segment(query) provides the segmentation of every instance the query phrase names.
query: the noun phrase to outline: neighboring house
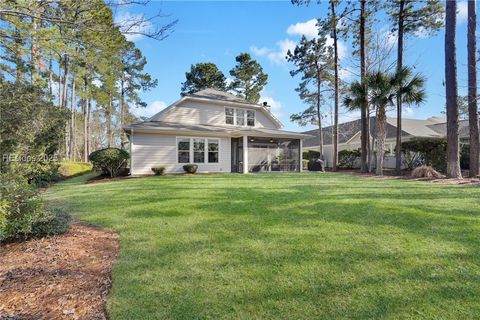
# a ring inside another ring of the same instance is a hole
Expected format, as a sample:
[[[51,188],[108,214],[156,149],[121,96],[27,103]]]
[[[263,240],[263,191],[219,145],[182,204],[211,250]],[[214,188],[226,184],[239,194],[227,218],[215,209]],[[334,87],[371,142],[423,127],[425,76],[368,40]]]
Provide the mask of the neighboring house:
[[[191,163],[198,165],[198,172],[243,172],[284,171],[301,171],[302,139],[311,137],[310,135],[280,130],[283,126],[273,114],[266,102],[262,105],[252,104],[231,94],[211,89],[206,89],[182,98],[144,122],[133,124],[125,128],[130,141],[131,155],[131,175],[152,174],[151,168],[157,166],[165,166],[167,173],[183,173],[183,165]]]
[[[442,138],[446,137],[446,119],[442,117],[432,117],[425,120],[415,119],[402,119],[402,141],[407,141],[416,138]],[[361,126],[360,119],[340,124],[339,123],[338,147],[338,151],[345,150],[354,150],[361,148]],[[397,118],[387,118],[387,127],[386,150],[391,152],[386,155],[385,164],[385,168],[395,168],[395,157],[394,152],[396,145],[396,128]],[[323,128],[324,152],[324,158],[327,166],[330,167],[333,161],[332,130],[332,126]],[[303,146],[304,150],[319,150],[319,145],[318,130],[310,130],[303,133],[315,136],[305,140]],[[464,143],[468,143],[469,135],[468,120],[461,120],[459,124],[459,129],[460,141]],[[370,142],[375,131],[375,117],[370,118]]]

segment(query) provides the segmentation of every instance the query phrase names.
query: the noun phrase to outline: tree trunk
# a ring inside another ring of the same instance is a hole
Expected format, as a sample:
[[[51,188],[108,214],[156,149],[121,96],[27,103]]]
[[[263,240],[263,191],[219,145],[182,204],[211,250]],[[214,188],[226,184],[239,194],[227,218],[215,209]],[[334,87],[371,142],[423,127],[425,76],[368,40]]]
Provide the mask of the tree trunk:
[[[86,152],[87,158],[86,156],[86,161],[88,161],[88,155],[90,154],[91,150],[91,127],[90,123],[91,113],[91,98],[89,95],[88,100],[87,106],[86,121]]]
[[[61,101],[62,105],[61,106],[67,113],[68,115],[67,102],[68,78],[68,55],[64,53],[64,67],[63,89]],[[69,124],[67,123],[65,128],[66,132],[65,139],[65,159],[69,159],[70,154],[69,131]]]
[[[49,91],[50,95],[52,98],[53,100],[53,73],[52,58],[50,58],[49,61]]]
[[[401,167],[401,151],[402,119],[402,97],[399,89],[397,93],[397,119],[396,142],[396,148],[395,152],[396,162],[396,173],[400,175]],[[399,5],[398,31],[397,57],[397,73],[401,70],[403,66],[403,52],[404,30],[404,8],[405,2],[404,0],[400,0]]]
[[[31,84],[35,84],[38,76],[37,71],[38,71],[39,63],[39,53],[37,33],[38,26],[38,22],[36,18],[32,17],[31,44],[31,55],[30,59],[31,63],[30,70],[31,68]],[[35,2],[32,3],[35,4]]]
[[[476,1],[468,1],[468,32],[467,36],[468,40],[468,99],[470,143],[469,174],[471,178],[479,175],[479,153],[480,149],[478,116],[477,97],[477,85],[476,62]]]
[[[335,6],[335,2],[331,0],[330,4],[331,8],[332,20],[332,32],[333,36],[334,56],[334,91],[334,118],[332,139],[333,148],[333,152],[332,171],[337,171],[338,153],[338,125],[339,103],[339,90],[338,59],[338,43],[337,26]]]
[[[67,109],[67,97],[68,79],[68,56],[66,53],[64,56],[64,77],[63,82],[64,80],[63,86],[62,101],[64,109]]]
[[[369,156],[368,169],[369,172],[373,172],[375,161],[374,151],[376,134],[371,134],[371,141],[369,138],[369,143],[368,147],[369,153],[368,151]],[[377,109],[375,109],[375,121],[377,121],[378,113]],[[370,112],[368,112],[368,119],[369,125],[371,121],[370,122],[371,117],[370,116]]]
[[[120,131],[121,129],[120,137],[121,147],[123,150],[124,146],[124,138],[126,138],[124,131],[123,132],[125,113],[125,90],[124,85],[125,87],[125,82],[122,74],[121,85],[121,89],[120,108]]]
[[[376,175],[383,175],[384,151],[385,147],[386,133],[386,115],[384,107],[379,107],[378,109],[376,121],[376,137],[377,142],[376,165]]]
[[[360,26],[359,28],[360,48],[361,82],[364,87],[365,92],[367,92],[366,73],[366,49],[365,36],[366,4],[366,0],[361,0]],[[367,160],[368,144],[369,137],[368,132],[369,132],[368,127],[367,116],[368,100],[365,94],[365,100],[361,109],[361,172],[367,172],[368,170]]]
[[[87,144],[88,146],[87,131],[87,115],[88,101],[87,97],[89,97],[88,86],[88,81],[87,74],[85,74],[84,79],[84,89],[85,95],[82,102],[83,102],[82,106],[83,116],[83,159],[82,157],[83,162],[87,162],[88,160],[88,149]]]
[[[456,52],[456,46],[455,42],[456,38],[456,0],[452,0],[450,1],[446,1],[445,36],[445,75],[446,97],[447,129],[447,177],[452,178],[461,178],[461,173],[459,157],[458,115],[458,92],[457,75]]]
[[[323,134],[321,118],[321,111],[320,107],[321,103],[321,92],[320,94],[321,87],[320,76],[318,72],[317,78],[318,76],[317,83],[317,106],[316,104],[318,122],[319,140],[319,147],[320,159],[322,160],[324,159],[323,146]]]
[[[76,95],[75,88],[76,90],[75,76],[76,75],[72,74],[71,93],[71,97],[70,118],[70,144],[69,148],[70,152],[70,157],[74,162],[75,160],[75,151],[76,147],[75,144],[76,140],[75,127],[75,93]]]
[[[112,96],[110,92],[110,99],[106,116],[107,120],[107,141],[108,147],[109,149],[112,145],[112,113],[111,115],[112,107]]]

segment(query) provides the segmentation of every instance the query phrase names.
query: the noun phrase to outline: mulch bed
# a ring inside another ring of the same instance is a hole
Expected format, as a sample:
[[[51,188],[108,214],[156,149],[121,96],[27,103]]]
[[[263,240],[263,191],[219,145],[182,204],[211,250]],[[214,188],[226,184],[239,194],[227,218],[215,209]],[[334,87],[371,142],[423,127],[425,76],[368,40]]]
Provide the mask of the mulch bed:
[[[118,236],[114,232],[83,224],[74,223],[66,234],[39,239],[35,239],[19,243],[11,243],[0,246],[0,319],[106,319],[105,310],[106,297],[111,284],[111,270],[119,250]]]
[[[480,185],[480,178],[469,178],[465,172],[463,174],[467,178],[457,179],[443,178],[439,179],[433,178],[415,178],[410,176],[410,172],[406,171],[402,171],[399,175],[395,175],[394,170],[386,170],[383,176],[378,176],[373,173],[364,173],[357,170],[342,170],[338,172],[340,172],[349,174],[357,176],[362,176],[371,178],[376,179],[401,179],[417,181],[425,181],[433,183],[441,184],[456,185],[463,185],[467,184],[474,185]]]

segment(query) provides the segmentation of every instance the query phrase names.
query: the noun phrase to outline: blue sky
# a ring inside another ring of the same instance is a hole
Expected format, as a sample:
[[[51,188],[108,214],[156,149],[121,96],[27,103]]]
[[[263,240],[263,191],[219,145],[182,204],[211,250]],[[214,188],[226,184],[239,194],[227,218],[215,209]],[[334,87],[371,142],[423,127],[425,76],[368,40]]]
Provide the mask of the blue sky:
[[[289,120],[290,114],[302,111],[306,106],[302,104],[294,90],[299,80],[290,76],[291,65],[283,59],[287,49],[293,48],[302,34],[314,36],[314,19],[324,15],[327,3],[308,6],[294,6],[288,1],[235,2],[199,1],[190,2],[178,1],[153,1],[146,7],[126,7],[116,13],[118,19],[139,14],[152,15],[160,10],[170,16],[165,18],[165,22],[175,19],[179,20],[172,34],[164,41],[157,41],[143,37],[130,37],[147,57],[148,63],[145,70],[158,80],[159,86],[150,92],[141,93],[148,105],[146,109],[136,111],[142,115],[151,115],[180,98],[180,87],[191,64],[199,62],[213,62],[229,77],[228,71],[235,65],[235,56],[242,52],[247,52],[260,62],[269,77],[269,81],[263,92],[261,101],[268,101],[273,111],[280,119],[288,130],[305,130],[311,127],[300,127]],[[405,117],[422,118],[440,114],[445,105],[444,72],[444,28],[435,36],[430,38],[420,37],[407,38],[405,63],[414,67],[427,78],[427,102],[419,108],[409,108],[405,110]],[[466,69],[466,2],[458,2],[457,47],[459,93],[464,95],[467,80]],[[348,70],[356,72],[353,60],[350,41],[343,40],[341,45],[342,53],[342,75],[346,81],[355,80],[356,76]],[[388,42],[395,46],[395,36],[389,34],[388,22],[381,21],[374,27]],[[327,115],[324,123],[329,124],[331,120],[329,113],[332,104],[328,100],[322,108]],[[341,122],[354,119],[359,116],[341,111]],[[391,58],[395,58],[395,50]]]

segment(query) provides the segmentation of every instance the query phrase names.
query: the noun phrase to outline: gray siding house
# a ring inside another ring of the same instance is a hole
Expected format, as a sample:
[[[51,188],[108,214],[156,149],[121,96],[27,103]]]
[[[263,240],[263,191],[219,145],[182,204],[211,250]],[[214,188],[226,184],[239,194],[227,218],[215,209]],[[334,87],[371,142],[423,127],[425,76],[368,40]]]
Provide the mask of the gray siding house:
[[[302,171],[301,160],[303,139],[311,137],[310,135],[281,130],[283,125],[272,113],[266,103],[261,105],[253,104],[231,94],[212,89],[206,89],[182,98],[144,122],[132,124],[124,128],[130,141],[131,167],[131,175],[152,174],[151,168],[157,166],[166,166],[166,173],[181,173],[185,164],[192,163],[198,165],[198,172],[237,172],[241,173],[254,172],[289,171]]]
[[[416,138],[446,138],[446,118],[442,117],[431,117],[427,119],[402,119],[402,141],[407,141]],[[361,124],[360,119],[339,124],[338,150],[353,150],[361,148]],[[394,152],[396,145],[396,128],[397,118],[387,118],[387,135],[385,144],[386,150],[391,152],[386,154],[384,164],[384,168],[395,168],[395,157]],[[327,167],[331,167],[333,160],[332,126],[322,128],[324,148],[324,157]],[[310,130],[303,133],[313,136],[304,140],[303,147],[306,150],[319,150],[319,145],[318,130]],[[461,143],[468,143],[469,135],[468,120],[461,120],[459,123],[459,134]],[[370,141],[375,134],[375,117],[370,117]]]

